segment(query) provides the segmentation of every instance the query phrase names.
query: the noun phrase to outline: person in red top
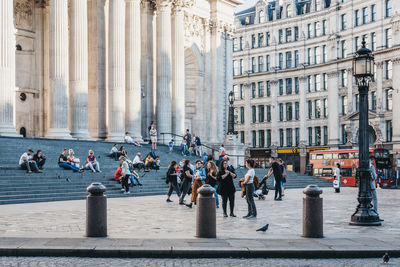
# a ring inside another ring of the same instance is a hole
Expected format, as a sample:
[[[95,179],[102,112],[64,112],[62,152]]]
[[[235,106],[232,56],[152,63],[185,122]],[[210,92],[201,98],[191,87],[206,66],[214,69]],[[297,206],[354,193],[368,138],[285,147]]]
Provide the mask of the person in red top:
[[[114,180],[120,182],[120,180],[122,177],[122,172],[121,163],[118,169],[117,169],[114,176]]]

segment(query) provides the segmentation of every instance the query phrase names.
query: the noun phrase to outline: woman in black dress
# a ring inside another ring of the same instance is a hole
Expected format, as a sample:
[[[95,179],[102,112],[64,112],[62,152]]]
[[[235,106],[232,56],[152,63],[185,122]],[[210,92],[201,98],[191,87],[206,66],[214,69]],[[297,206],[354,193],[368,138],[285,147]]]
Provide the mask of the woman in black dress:
[[[235,194],[236,190],[232,179],[236,178],[236,174],[228,170],[228,162],[224,160],[222,160],[220,164],[220,166],[218,176],[218,181],[219,183],[218,188],[218,192],[222,197],[222,204],[224,215],[224,217],[228,217],[227,212],[227,204],[229,198],[230,210],[230,216],[233,217],[237,217],[234,213],[234,202]]]
[[[168,168],[167,175],[167,183],[169,183],[169,190],[167,194],[167,198],[166,202],[172,202],[172,200],[170,200],[170,196],[172,195],[173,190],[175,190],[179,198],[181,194],[179,186],[177,184],[177,175],[178,175],[175,168],[176,168],[176,161],[171,161],[171,162]]]

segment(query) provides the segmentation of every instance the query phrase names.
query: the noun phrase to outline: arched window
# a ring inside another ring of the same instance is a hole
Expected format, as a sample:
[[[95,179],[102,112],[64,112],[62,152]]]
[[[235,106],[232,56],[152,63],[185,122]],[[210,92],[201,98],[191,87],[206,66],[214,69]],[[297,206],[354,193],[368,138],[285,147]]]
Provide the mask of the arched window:
[[[288,18],[292,17],[293,12],[292,11],[292,7],[290,4],[286,6],[286,17]]]
[[[258,23],[264,23],[265,21],[265,15],[263,10],[260,10],[258,16],[259,14]]]

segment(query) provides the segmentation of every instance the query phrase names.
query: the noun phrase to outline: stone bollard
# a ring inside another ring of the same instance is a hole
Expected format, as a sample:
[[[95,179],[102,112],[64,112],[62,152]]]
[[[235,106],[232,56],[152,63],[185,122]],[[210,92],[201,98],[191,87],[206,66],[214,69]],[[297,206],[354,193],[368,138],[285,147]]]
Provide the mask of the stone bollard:
[[[303,200],[303,237],[314,238],[323,238],[323,199],[318,196],[322,194],[322,190],[316,185],[308,185],[302,192],[307,195]]]
[[[215,190],[214,188],[207,184],[206,184],[198,189],[198,193],[196,213],[196,237],[205,238],[216,238],[216,200],[214,196]]]
[[[90,193],[87,197],[86,206],[86,237],[107,237],[107,198],[104,194],[106,187],[100,183],[92,183],[86,190]]]

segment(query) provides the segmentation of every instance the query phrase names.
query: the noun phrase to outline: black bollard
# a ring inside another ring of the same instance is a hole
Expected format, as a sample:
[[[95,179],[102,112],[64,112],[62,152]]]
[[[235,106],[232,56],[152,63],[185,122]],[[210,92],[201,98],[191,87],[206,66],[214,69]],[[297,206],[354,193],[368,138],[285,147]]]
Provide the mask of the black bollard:
[[[196,212],[196,237],[205,238],[216,238],[216,200],[214,196],[215,190],[214,188],[207,184],[206,184],[198,189],[197,205]]]
[[[104,194],[106,187],[100,183],[92,183],[86,190],[90,193],[87,197],[86,206],[86,237],[107,237],[107,198]]]
[[[323,238],[323,199],[318,196],[322,194],[322,190],[316,185],[308,185],[302,192],[307,195],[303,200],[303,237],[314,238]]]

